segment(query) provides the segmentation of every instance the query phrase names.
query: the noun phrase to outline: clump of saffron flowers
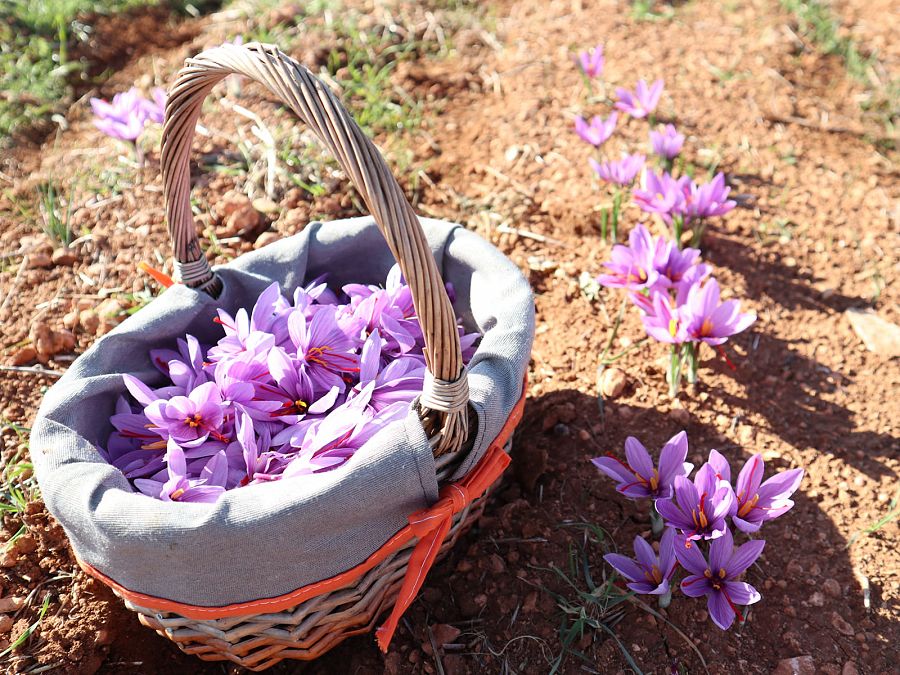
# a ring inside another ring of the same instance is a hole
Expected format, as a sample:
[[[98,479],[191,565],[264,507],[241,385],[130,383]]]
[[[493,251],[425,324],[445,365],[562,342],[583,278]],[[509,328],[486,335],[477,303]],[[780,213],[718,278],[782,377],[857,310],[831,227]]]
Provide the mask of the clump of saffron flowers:
[[[625,290],[629,298],[641,313],[642,322],[648,336],[670,346],[670,358],[666,377],[671,397],[677,396],[683,376],[692,384],[697,382],[701,346],[705,344],[724,353],[722,346],[730,337],[749,328],[756,320],[755,314],[740,312],[740,301],[734,300],[722,301],[719,284],[711,275],[710,267],[700,261],[700,250],[691,248],[679,249],[673,241],[661,236],[654,238],[642,223],[630,232],[628,245],[614,245],[610,261],[603,264],[607,271],[598,276],[596,282],[602,286]]]
[[[616,553],[608,554],[603,558],[626,580],[626,587],[635,593],[658,596],[661,608],[668,606],[673,590],[679,588],[686,597],[706,598],[710,619],[722,630],[730,629],[736,619],[743,622],[745,613],[742,609],[761,600],[759,592],[741,577],[758,560],[765,546],[765,540],[751,539],[736,547],[732,527],[740,533],[757,533],[763,523],[782,515],[794,505],[790,495],[798,488],[804,473],[802,469],[788,470],[763,481],[764,466],[761,456],[755,455],[743,466],[735,486],[731,484],[729,462],[716,450],[711,451],[708,459],[690,480],[691,465],[682,463],[689,447],[684,431],[666,443],[661,451],[657,469],[645,447],[636,439],[629,436],[625,444],[626,462],[610,456],[593,459],[594,464],[617,482],[617,491],[632,500],[651,499],[650,516],[654,536],[660,538],[658,552],[640,535],[634,541],[635,559]],[[679,566],[683,571],[683,578],[678,583]]]
[[[151,349],[150,359],[162,374],[162,382],[150,385],[128,375],[122,376],[129,395],[120,397],[110,421],[114,429],[103,452],[105,459],[123,473],[140,492],[160,500],[214,502],[227,490],[291,477],[308,476],[339,468],[385,427],[404,418],[413,399],[421,392],[425,372],[424,337],[413,307],[411,293],[395,265],[383,287],[352,284],[335,293],[320,278],[286,298],[276,283],[266,288],[250,311],[241,309],[233,316],[220,309],[216,321],[224,332],[215,345],[204,345],[188,334],[172,348]],[[472,356],[477,334],[465,334],[460,330],[465,361]]]
[[[640,79],[633,92],[624,88],[616,88],[617,101],[615,105],[616,109],[639,119],[652,116],[657,107],[664,88],[664,82],[661,78],[656,80],[649,86],[644,79]]]

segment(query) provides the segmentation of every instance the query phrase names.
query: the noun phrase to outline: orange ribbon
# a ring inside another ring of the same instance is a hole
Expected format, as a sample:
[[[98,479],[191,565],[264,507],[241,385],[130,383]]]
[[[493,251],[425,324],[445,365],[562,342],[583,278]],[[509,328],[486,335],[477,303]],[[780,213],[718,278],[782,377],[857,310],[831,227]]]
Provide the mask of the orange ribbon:
[[[396,602],[388,619],[375,633],[380,649],[386,653],[401,616],[415,599],[451,528],[454,515],[460,512],[486,491],[500,476],[510,463],[510,458],[501,445],[492,444],[487,453],[479,462],[473,470],[458,482],[446,485],[440,491],[438,501],[429,508],[416,512],[409,516],[410,529],[419,540],[412,552],[405,577]]]

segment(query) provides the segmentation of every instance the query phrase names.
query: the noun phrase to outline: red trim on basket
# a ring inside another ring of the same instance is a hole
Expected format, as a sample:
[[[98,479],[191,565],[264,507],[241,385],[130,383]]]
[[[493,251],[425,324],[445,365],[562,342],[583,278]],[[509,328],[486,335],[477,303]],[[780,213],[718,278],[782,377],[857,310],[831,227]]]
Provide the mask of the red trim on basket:
[[[509,463],[509,456],[502,450],[523,415],[526,381],[521,397],[512,410],[508,419],[486,454],[461,481],[443,486],[438,501],[431,508],[410,515],[410,524],[402,528],[364,562],[347,571],[280,596],[217,607],[196,606],[129,590],[76,556],[78,563],[83,570],[116,591],[120,596],[138,606],[152,610],[173,612],[190,619],[206,620],[282,611],[319,595],[341,589],[352,583],[416,537],[420,537],[411,557],[398,601],[387,624],[378,631],[379,644],[386,650],[397,621],[414,599],[447,533],[452,516],[466,503],[479,496],[496,480]],[[425,523],[432,514],[440,520],[432,526]]]

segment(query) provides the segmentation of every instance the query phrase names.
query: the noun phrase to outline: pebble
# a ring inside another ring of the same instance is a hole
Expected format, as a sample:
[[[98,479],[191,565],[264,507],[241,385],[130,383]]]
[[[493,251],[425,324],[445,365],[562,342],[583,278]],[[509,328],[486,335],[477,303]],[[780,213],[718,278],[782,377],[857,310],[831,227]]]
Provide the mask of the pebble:
[[[854,661],[847,661],[844,665],[841,671],[841,675],[859,675],[859,671]]]
[[[280,238],[278,233],[269,231],[261,233],[254,243],[254,248],[259,249],[270,244],[275,242]]]
[[[869,351],[891,357],[900,356],[900,327],[882,318],[875,311],[852,308],[844,312],[854,331]]]
[[[60,266],[72,266],[77,262],[78,258],[74,250],[68,247],[61,247],[54,250],[51,258],[53,265]]]
[[[828,578],[823,582],[822,587],[826,595],[827,595],[833,598],[840,598],[842,595],[842,589],[839,582],[832,578]]]
[[[263,197],[252,200],[252,205],[255,210],[264,214],[271,214],[279,211],[279,206],[270,199]]]
[[[9,632],[14,624],[13,618],[4,614],[0,616],[0,634],[5,634]]]
[[[5,613],[16,612],[24,606],[25,598],[17,596],[9,596],[4,598],[0,598],[0,613]]]
[[[625,372],[618,368],[608,368],[602,373],[600,385],[601,392],[604,398],[617,398],[624,390],[627,382]]]
[[[78,315],[78,323],[85,332],[90,335],[95,335],[100,325],[100,321],[99,317],[95,311],[91,309],[84,309]]]
[[[823,607],[825,603],[825,597],[823,593],[816,591],[810,596],[809,601],[810,604],[815,607]]]
[[[30,346],[25,346],[16,351],[10,358],[10,365],[15,366],[22,366],[34,361],[37,357],[37,353],[34,347]]]
[[[250,232],[258,226],[260,221],[260,214],[249,202],[247,204],[230,213],[225,220],[224,226],[217,231],[218,235],[224,237],[233,237]]]
[[[52,267],[53,263],[51,256],[49,254],[41,252],[33,252],[28,257],[28,265],[29,269],[44,269]]]
[[[816,671],[815,663],[812,657],[808,655],[802,655],[779,661],[775,669],[772,671],[772,675],[815,675]]]
[[[831,616],[831,624],[837,631],[846,636],[854,636],[854,630],[850,624],[842,617],[837,612],[833,612]]]
[[[54,355],[68,351],[74,348],[75,342],[75,335],[70,331],[65,329],[61,330],[53,330],[46,322],[40,321],[32,324],[28,335],[32,341],[38,359],[45,362]]]

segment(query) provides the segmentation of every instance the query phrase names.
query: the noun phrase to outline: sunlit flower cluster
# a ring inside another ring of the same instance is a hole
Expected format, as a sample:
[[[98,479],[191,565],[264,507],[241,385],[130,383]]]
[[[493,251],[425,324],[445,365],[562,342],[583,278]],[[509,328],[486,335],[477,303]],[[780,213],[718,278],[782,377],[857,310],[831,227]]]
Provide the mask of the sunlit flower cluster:
[[[658,553],[640,536],[634,540],[635,560],[619,554],[607,554],[604,559],[627,580],[627,587],[637,593],[657,595],[668,599],[675,585],[674,579],[679,563],[686,573],[680,584],[681,592],[690,597],[706,597],[710,617],[719,628],[727,630],[736,618],[744,620],[739,608],[760,601],[760,593],[739,578],[759,557],[766,542],[755,538],[735,548],[732,528],[746,534],[756,533],[764,523],[782,515],[795,505],[790,498],[799,486],[804,473],[801,468],[785,471],[763,481],[764,463],[761,455],[753,455],[743,466],[733,485],[729,463],[717,450],[711,450],[708,461],[689,479],[693,466],[686,462],[688,443],[686,433],[681,432],[664,444],[656,466],[644,445],[631,436],[625,442],[625,462],[611,455],[594,459],[594,465],[617,482],[617,491],[632,499],[652,498],[651,518],[657,531],[662,530]]]

